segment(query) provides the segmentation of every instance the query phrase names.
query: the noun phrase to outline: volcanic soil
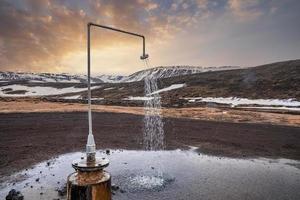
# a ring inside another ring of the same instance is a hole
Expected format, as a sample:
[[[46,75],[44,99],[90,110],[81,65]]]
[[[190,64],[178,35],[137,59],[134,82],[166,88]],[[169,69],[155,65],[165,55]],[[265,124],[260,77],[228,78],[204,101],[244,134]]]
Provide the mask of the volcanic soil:
[[[182,118],[174,115],[174,117],[168,116],[164,116],[166,149],[187,148],[191,146],[199,147],[198,151],[204,153],[220,156],[239,157],[245,158],[254,157],[264,157],[300,159],[300,128],[297,124],[293,126],[271,124],[269,123],[251,123],[196,119],[186,117]],[[0,112],[0,177],[3,177],[19,170],[27,168],[36,163],[67,152],[84,151],[87,134],[87,113],[81,110],[77,111],[59,112],[55,111],[49,112]],[[124,113],[109,111],[98,111],[93,113],[93,131],[98,149],[143,149],[143,115],[137,112],[128,113],[124,107]],[[123,110],[120,106],[119,110]]]

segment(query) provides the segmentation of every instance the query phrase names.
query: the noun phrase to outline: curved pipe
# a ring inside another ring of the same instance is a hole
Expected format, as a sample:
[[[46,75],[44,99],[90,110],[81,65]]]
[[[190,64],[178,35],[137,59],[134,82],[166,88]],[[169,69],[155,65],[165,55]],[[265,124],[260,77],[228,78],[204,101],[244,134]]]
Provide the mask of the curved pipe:
[[[87,65],[88,71],[87,69],[88,75],[88,122],[89,130],[87,143],[86,147],[86,151],[88,160],[93,161],[95,158],[95,150],[96,150],[92,129],[92,121],[91,102],[91,85],[90,76],[91,72],[90,67],[90,40],[90,30],[92,26],[110,30],[130,35],[135,36],[142,38],[143,44],[142,54],[139,58],[143,60],[148,58],[148,56],[145,52],[145,37],[142,35],[119,29],[107,26],[96,24],[91,22],[87,24]]]

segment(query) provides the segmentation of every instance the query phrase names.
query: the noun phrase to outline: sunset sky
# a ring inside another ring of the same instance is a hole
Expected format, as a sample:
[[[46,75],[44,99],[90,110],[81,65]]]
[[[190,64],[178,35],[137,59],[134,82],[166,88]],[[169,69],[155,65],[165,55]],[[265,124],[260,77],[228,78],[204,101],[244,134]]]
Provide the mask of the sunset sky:
[[[0,71],[46,72],[86,73],[86,22],[92,22],[107,25],[146,35],[146,50],[150,57],[151,66],[189,65],[200,66],[221,66],[228,65],[251,66],[272,62],[300,58],[300,0],[295,0],[137,0],[0,0]],[[125,75],[145,68],[139,58],[142,52],[141,39],[101,29],[92,29],[92,73],[97,74],[118,74]]]

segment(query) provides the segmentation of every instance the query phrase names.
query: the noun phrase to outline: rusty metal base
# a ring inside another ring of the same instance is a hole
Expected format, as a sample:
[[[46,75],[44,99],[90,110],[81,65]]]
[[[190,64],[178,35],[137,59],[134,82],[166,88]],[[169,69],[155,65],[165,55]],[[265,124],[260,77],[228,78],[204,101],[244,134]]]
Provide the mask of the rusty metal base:
[[[70,174],[68,177],[67,194],[68,200],[111,200],[111,177],[109,173],[101,170],[102,171],[86,172],[80,172],[80,171]]]
[[[80,171],[91,172],[101,170],[108,166],[109,164],[109,160],[105,158],[94,157],[93,162],[88,162],[88,158],[84,157],[83,157],[79,160],[77,160],[73,161],[72,166],[76,171]]]

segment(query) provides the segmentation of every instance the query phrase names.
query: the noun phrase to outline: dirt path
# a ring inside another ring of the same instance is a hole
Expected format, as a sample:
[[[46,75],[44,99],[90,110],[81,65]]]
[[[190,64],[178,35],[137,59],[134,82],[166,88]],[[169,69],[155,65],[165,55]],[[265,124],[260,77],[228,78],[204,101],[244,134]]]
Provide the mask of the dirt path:
[[[195,108],[164,108],[162,114],[166,117],[179,118],[196,119],[212,121],[234,122],[269,124],[280,125],[295,126],[300,127],[300,115],[292,114],[272,113],[268,112],[250,111],[237,109],[225,108],[218,108],[200,107]],[[0,113],[10,113],[55,112],[86,112],[88,107],[84,104],[74,103],[65,103],[45,102],[37,100],[17,100],[15,101],[0,101]],[[144,115],[144,111],[143,107],[131,107],[113,106],[93,105],[93,112],[103,112],[124,113],[140,115]]]
[[[188,145],[200,147],[200,151],[212,154],[240,157],[264,156],[269,157],[282,157],[296,159],[300,159],[300,127],[247,123],[240,123],[205,121],[192,119],[169,118],[165,118],[166,145],[168,149],[181,148],[186,148]],[[36,112],[32,113],[0,113],[0,177],[30,166],[35,163],[63,153],[83,150],[86,142],[87,126],[87,112],[51,112],[41,113]],[[104,112],[93,113],[93,122],[97,148],[101,149],[110,148],[137,149],[142,149],[142,139],[143,117],[144,116],[124,113]]]

